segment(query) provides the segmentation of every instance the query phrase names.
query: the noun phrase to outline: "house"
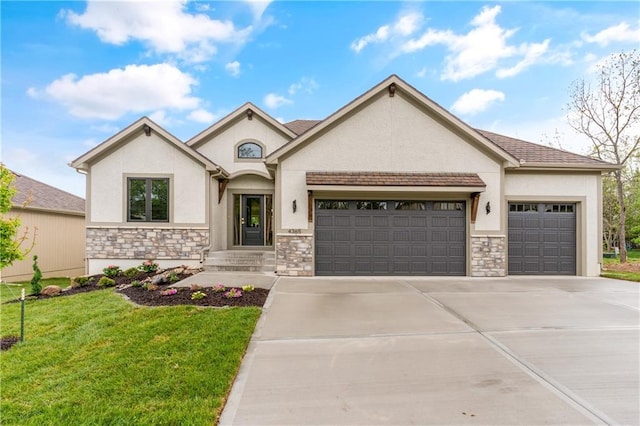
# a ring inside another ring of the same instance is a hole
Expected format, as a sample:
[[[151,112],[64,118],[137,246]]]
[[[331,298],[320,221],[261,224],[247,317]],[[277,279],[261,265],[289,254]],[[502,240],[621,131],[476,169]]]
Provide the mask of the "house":
[[[283,124],[249,102],[184,143],[145,116],[70,164],[87,175],[87,259],[90,273],[96,273],[111,262],[127,268],[147,258],[157,259],[163,266],[200,263],[221,253],[263,252],[275,257],[275,272],[280,275],[444,275],[499,276],[518,274],[557,274],[597,276],[601,268],[601,175],[617,166],[590,158],[470,127],[394,74],[322,121],[298,120]]]
[[[16,262],[0,271],[2,282],[11,282],[29,280],[33,275],[33,255],[38,255],[38,264],[44,278],[81,275],[85,273],[85,200],[81,198],[46,184],[11,171],[14,176],[13,185],[17,192],[12,199],[12,207],[6,216],[19,217],[21,225],[17,236],[23,236],[26,231],[28,238],[22,243],[22,248],[33,247],[31,251],[23,260]],[[35,233],[35,243],[33,239]]]

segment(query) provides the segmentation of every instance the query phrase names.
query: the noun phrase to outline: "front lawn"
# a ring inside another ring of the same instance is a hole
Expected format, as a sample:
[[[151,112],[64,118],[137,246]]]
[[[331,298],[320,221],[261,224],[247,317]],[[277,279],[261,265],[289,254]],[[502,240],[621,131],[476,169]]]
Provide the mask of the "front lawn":
[[[21,281],[14,283],[4,283],[0,284],[0,303],[3,303],[9,300],[19,299],[21,294],[21,289],[24,288],[27,296],[32,293],[30,281]],[[43,289],[44,288],[50,285],[56,285],[65,288],[69,286],[70,282],[70,278],[48,278],[40,281]]]
[[[158,424],[212,425],[217,420],[261,311],[256,307],[217,309],[183,306],[155,308],[135,307],[110,289],[83,294],[26,302],[26,341],[2,353],[0,372],[0,408],[2,425],[71,424],[75,425]],[[1,336],[19,335],[20,303],[1,305]]]
[[[602,277],[626,280],[631,281],[640,282],[640,249],[636,249],[627,251],[627,263],[621,265],[618,258],[603,258],[603,270],[601,274]]]

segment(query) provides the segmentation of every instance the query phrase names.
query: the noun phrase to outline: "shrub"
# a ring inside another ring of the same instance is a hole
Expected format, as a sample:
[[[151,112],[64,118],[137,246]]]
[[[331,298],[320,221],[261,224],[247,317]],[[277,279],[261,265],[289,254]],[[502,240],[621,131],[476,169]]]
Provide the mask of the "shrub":
[[[155,263],[152,259],[150,260],[145,260],[139,267],[140,270],[147,273],[152,273],[157,271],[159,266],[157,263]]]
[[[128,278],[132,278],[138,275],[139,271],[139,269],[135,267],[131,267],[131,268],[126,269],[123,273],[124,276]]]
[[[135,280],[131,282],[131,286],[134,287],[141,287],[142,285],[141,281]]]
[[[42,278],[42,274],[37,261],[38,257],[35,254],[33,257],[33,269],[34,273],[31,280],[32,294],[35,295],[39,295],[42,289],[42,286],[40,282]]]
[[[242,293],[240,289],[234,288],[233,288],[224,294],[225,299],[226,298],[238,298],[242,297]]]
[[[114,278],[118,276],[122,273],[122,271],[119,266],[113,265],[108,265],[107,267],[103,269],[103,272],[105,276],[110,278]]]
[[[225,286],[221,283],[219,283],[213,287],[213,291],[217,293],[226,291],[225,290]]]
[[[206,297],[206,294],[200,291],[195,291],[197,292],[192,293],[191,298],[193,300],[198,300],[202,299]]]
[[[255,290],[255,287],[252,285],[246,285],[242,286],[242,291],[247,292],[251,292]]]
[[[84,287],[90,285],[92,281],[92,278],[85,276],[79,276],[74,278],[73,279],[71,285],[73,287]]]
[[[173,272],[170,272],[169,276],[168,274],[168,279],[170,283],[174,283],[180,281],[180,279],[177,273]]]
[[[115,281],[112,279],[106,276],[102,276],[104,277],[101,277],[97,284],[98,287],[102,287],[106,288],[107,287],[111,287],[115,286]]]

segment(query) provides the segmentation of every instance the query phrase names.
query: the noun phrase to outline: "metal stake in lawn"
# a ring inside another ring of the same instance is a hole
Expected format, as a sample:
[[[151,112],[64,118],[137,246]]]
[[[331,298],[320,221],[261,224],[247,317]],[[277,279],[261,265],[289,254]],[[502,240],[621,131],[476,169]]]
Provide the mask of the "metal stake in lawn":
[[[23,288],[21,292],[21,324],[20,337],[20,341],[23,342],[24,340],[24,327],[25,307],[25,289]]]

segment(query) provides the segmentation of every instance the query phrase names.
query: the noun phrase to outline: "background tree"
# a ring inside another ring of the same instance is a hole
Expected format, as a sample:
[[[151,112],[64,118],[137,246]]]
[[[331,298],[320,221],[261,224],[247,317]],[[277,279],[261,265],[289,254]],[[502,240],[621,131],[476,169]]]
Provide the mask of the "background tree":
[[[570,94],[569,111],[569,124],[577,131],[587,136],[592,141],[592,155],[598,159],[617,164],[622,167],[613,173],[616,185],[616,193],[619,210],[618,217],[618,241],[620,249],[620,262],[626,262],[626,221],[625,182],[629,177],[628,164],[636,158],[640,143],[640,58],[637,50],[613,55],[598,65],[595,81],[591,82],[581,79],[573,83]]]
[[[20,249],[20,240],[16,238],[20,225],[19,218],[6,216],[12,206],[12,199],[16,192],[15,188],[11,187],[15,176],[7,168],[0,164],[0,269],[10,265],[15,261],[23,258],[24,254]]]

